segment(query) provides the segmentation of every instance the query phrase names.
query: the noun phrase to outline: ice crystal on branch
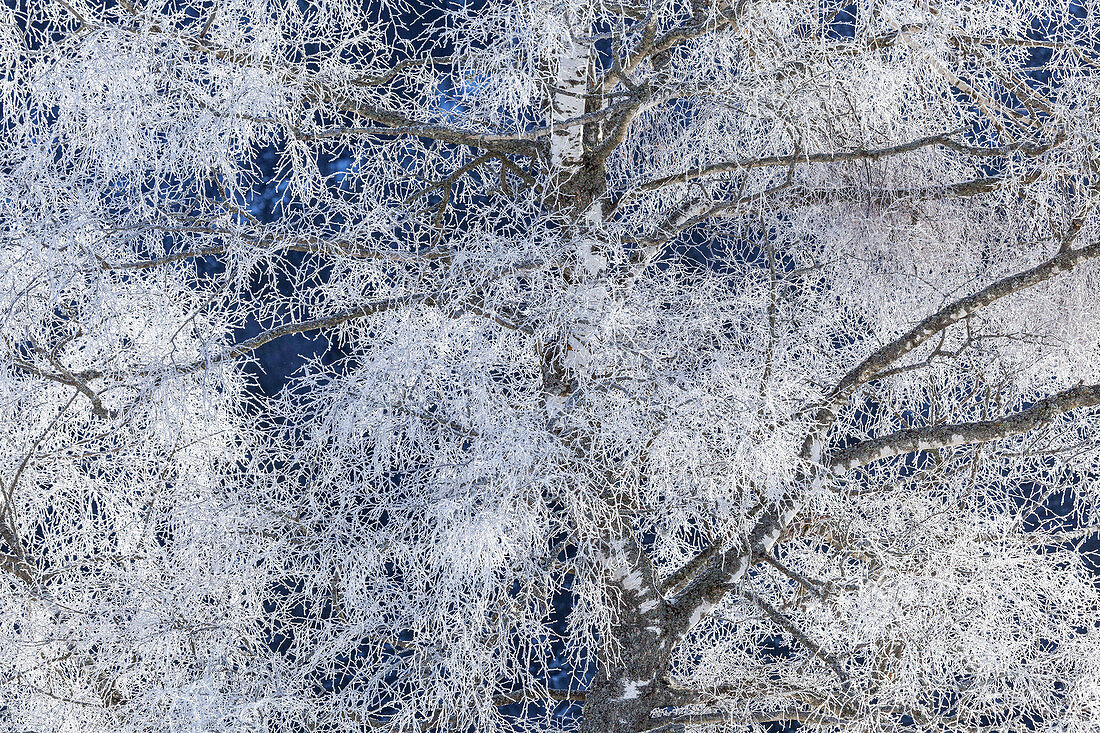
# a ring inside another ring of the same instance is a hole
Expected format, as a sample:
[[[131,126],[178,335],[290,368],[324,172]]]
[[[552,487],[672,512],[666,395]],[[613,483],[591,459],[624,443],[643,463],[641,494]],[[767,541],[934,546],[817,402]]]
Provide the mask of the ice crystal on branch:
[[[1100,392],[1097,191],[1097,8],[1088,2],[824,3],[803,0],[471,3],[23,0],[0,14],[0,701],[0,727],[36,731],[538,731],[749,730],[798,723],[834,730],[1095,730],[1100,719],[1095,548]],[[264,351],[297,338],[316,344],[276,395],[255,384]]]

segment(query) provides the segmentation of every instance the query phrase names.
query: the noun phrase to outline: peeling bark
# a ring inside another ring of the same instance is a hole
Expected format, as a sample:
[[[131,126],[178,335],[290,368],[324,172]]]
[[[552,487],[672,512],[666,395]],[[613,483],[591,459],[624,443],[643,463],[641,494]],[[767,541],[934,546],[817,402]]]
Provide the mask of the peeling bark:
[[[622,606],[613,631],[618,653],[618,663],[612,669],[599,669],[587,692],[581,731],[591,733],[638,731],[643,728],[653,709],[667,704],[668,692],[663,679],[676,640],[670,634],[668,607],[660,593],[649,560],[639,546],[632,542],[619,562],[626,561],[612,570],[611,586],[617,590]],[[621,550],[626,543],[621,539],[616,542]]]

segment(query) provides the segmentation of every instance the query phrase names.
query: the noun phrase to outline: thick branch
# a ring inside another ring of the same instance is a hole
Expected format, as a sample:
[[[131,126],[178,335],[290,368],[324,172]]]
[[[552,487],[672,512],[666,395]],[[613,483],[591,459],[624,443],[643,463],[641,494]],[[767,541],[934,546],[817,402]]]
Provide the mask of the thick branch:
[[[680,639],[707,614],[746,573],[753,557],[768,551],[797,513],[798,505],[788,500],[763,511],[744,543],[723,552],[714,547],[707,549],[681,573],[670,579],[666,586],[677,593],[671,601],[674,633]],[[878,350],[846,376],[832,392],[826,406],[817,413],[822,430],[831,424],[836,406],[856,389],[937,333],[1000,298],[1035,285],[1100,254],[1100,243],[1080,249],[1064,251],[1038,266],[997,281],[976,293],[953,302],[927,318],[900,338]],[[809,435],[803,450],[805,459],[820,461],[819,433]]]
[[[645,49],[647,58],[664,53],[688,41],[716,31],[736,28],[749,6],[748,2],[741,0],[732,9],[724,10],[719,10],[716,18],[710,18],[706,16],[697,16],[688,23],[668,31],[660,38],[655,40],[651,48]]]
[[[747,537],[741,543],[720,553],[710,548],[704,553],[707,559],[702,569],[695,573],[669,602],[670,627],[676,639],[681,639],[704,618],[746,573],[753,559],[770,551],[784,529],[796,515],[797,507],[792,500],[783,500],[761,511],[758,519]]]
[[[720,551],[719,545],[711,544],[687,563],[682,566],[663,582],[661,590],[665,594],[677,595],[691,579],[703,569]]]
[[[1019,435],[1034,429],[1071,410],[1100,405],[1100,385],[1086,385],[1069,389],[1039,401],[1031,407],[1000,419],[903,430],[882,437],[860,442],[838,453],[830,462],[831,470],[838,475],[878,460],[909,453],[983,443]]]

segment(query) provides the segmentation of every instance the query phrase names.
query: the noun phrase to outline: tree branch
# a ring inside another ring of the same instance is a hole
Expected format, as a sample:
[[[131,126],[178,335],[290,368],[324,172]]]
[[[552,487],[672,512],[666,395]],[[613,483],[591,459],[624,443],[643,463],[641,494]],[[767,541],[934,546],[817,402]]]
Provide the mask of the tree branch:
[[[189,374],[219,363],[239,357],[283,336],[330,328],[352,320],[395,309],[402,306],[436,303],[437,294],[420,293],[374,301],[352,308],[348,308],[328,316],[285,324],[233,345],[214,356],[196,360],[187,364],[178,366],[170,370],[180,374]]]
[[[823,662],[834,672],[844,687],[848,687],[848,676],[833,655],[824,650],[812,640],[788,618],[781,612],[757,594],[747,589],[740,591],[741,596],[758,606],[772,621],[792,636],[795,640]]]
[[[996,147],[973,146],[950,139],[959,130],[932,135],[887,147],[872,149],[860,149],[849,151],[806,154],[793,153],[786,155],[743,159],[712,164],[695,170],[651,180],[638,186],[638,190],[651,191],[671,184],[686,182],[708,176],[766,167],[784,167],[799,163],[818,164],[869,160],[874,161],[919,150],[928,147],[939,146],[971,155],[982,157],[1006,156],[1020,149],[1030,156],[1037,155],[1049,149],[1051,145],[1036,145],[1022,142]]]
[[[946,328],[1002,298],[1024,290],[1074,268],[1081,263],[1100,256],[1100,242],[1082,248],[1062,251],[1044,262],[1027,270],[999,279],[977,292],[954,301],[943,307],[891,342],[878,349],[845,375],[831,391],[817,414],[818,433],[808,437],[803,457],[816,461],[820,459],[819,450],[813,448],[810,441],[817,440],[834,420],[836,407],[843,402],[860,386],[873,379],[897,361]]]
[[[354,100],[346,100],[338,107],[344,111],[353,112],[384,126],[378,129],[360,128],[350,130],[361,134],[398,135],[408,134],[454,144],[462,144],[480,148],[487,148],[532,157],[539,153],[539,144],[525,133],[509,134],[475,133],[440,124],[421,122],[395,111]],[[183,36],[172,37],[194,52],[205,54],[224,62],[248,69],[260,68],[272,73],[284,83],[296,86],[298,70],[260,61],[238,50],[214,44],[201,35],[197,37]],[[169,32],[159,26],[147,26],[85,25],[94,30],[108,28],[133,34],[146,33],[170,36]],[[353,85],[366,86],[385,83],[402,70],[415,62],[411,60],[404,66],[400,63],[388,74],[376,79],[360,77],[353,80]],[[330,91],[317,82],[313,82],[307,98],[317,102],[331,96]],[[302,135],[295,127],[290,128],[298,138],[308,139],[331,136],[330,134]],[[272,123],[276,120],[256,120]],[[69,9],[79,19],[79,15]]]
[[[793,518],[798,507],[791,499],[785,499],[761,510],[757,521],[747,536],[741,543],[720,553],[714,545],[690,564],[695,566],[702,565],[701,569],[694,572],[688,580],[681,582],[681,589],[669,601],[671,628],[676,638],[681,639],[704,618],[746,573],[753,560],[758,556],[769,552],[779,537],[783,529]],[[704,562],[698,563],[703,554],[707,557]]]
[[[402,261],[406,260],[445,259],[452,256],[452,252],[444,249],[422,248],[416,251],[406,252],[398,250],[370,249],[354,247],[351,242],[328,241],[315,237],[301,237],[282,240],[263,234],[253,235],[227,231],[209,226],[188,224],[180,227],[174,227],[153,223],[130,228],[159,230],[169,234],[173,233],[239,237],[258,246],[270,246],[283,251],[294,251],[325,255],[343,255],[358,258]],[[103,261],[97,267],[86,270],[136,270],[149,269],[187,259],[224,254],[229,248],[229,244],[216,244],[194,249],[168,253],[162,256],[128,262],[114,263]]]
[[[327,316],[290,323],[270,329],[254,337],[228,347],[219,354],[174,367],[169,370],[179,374],[189,374],[219,363],[239,357],[283,336],[330,328],[349,321],[410,305],[439,305],[444,293],[438,292],[418,293],[373,301],[353,308],[348,308]],[[458,304],[458,310],[486,317],[508,328],[525,332],[531,332],[524,325],[517,324],[498,314],[485,310],[477,302]],[[512,266],[499,273],[501,276],[535,268],[543,262],[534,260]],[[153,373],[158,370],[150,369],[146,373]]]
[[[902,430],[886,436],[860,442],[836,454],[829,462],[831,470],[838,475],[873,462],[902,454],[983,443],[1015,436],[1028,432],[1071,410],[1100,405],[1100,385],[1085,385],[1066,390],[1041,400],[1025,410],[999,419]]]
[[[500,707],[526,700],[547,700],[560,701],[583,702],[586,697],[586,693],[582,691],[568,691],[548,689],[540,690],[524,689],[495,697],[492,704],[496,707]]]
[[[851,721],[854,716],[841,717],[804,708],[787,709],[747,714],[734,710],[716,710],[697,713],[675,714],[654,719],[657,724],[653,727],[646,729],[645,733],[659,733],[675,726],[694,726],[732,723],[736,725],[760,725],[777,722],[797,722],[805,726],[837,726]]]

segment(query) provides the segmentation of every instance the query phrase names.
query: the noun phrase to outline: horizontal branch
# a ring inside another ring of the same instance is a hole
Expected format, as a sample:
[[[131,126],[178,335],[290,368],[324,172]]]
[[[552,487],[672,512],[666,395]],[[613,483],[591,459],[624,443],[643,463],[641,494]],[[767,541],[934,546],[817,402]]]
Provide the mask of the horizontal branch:
[[[805,726],[838,726],[852,721],[854,717],[840,717],[803,708],[788,709],[754,713],[745,713],[735,710],[720,710],[663,716],[654,720],[655,726],[647,729],[645,733],[658,733],[674,726],[689,726],[732,724],[744,726],[781,722],[797,722]]]
[[[919,708],[895,706],[875,706],[872,710],[858,709],[832,701],[827,701],[815,707],[804,706],[758,712],[745,712],[735,709],[721,709],[690,713],[674,713],[653,719],[653,724],[643,733],[657,733],[686,726],[725,724],[746,725],[782,722],[797,722],[806,727],[837,727],[859,721],[865,721],[873,714],[885,715],[896,720],[910,719],[919,723],[923,730],[953,730],[962,733],[995,733],[1003,728],[980,725],[958,716],[933,715]]]
[[[132,228],[164,231],[167,235],[173,233],[239,237],[257,246],[269,246],[282,251],[293,251],[326,255],[343,255],[356,258],[402,261],[425,259],[445,259],[453,255],[451,251],[435,248],[423,248],[416,251],[406,252],[398,250],[374,249],[355,247],[350,242],[328,241],[318,238],[289,238],[285,240],[266,235],[251,235],[228,231],[209,226],[195,226],[191,225],[176,227],[152,224]],[[164,255],[147,259],[113,263],[102,260],[96,269],[107,270],[138,270],[149,269],[184,260],[224,254],[231,245],[224,243],[194,249],[168,253]]]
[[[341,107],[344,111],[352,111],[385,127],[379,129],[358,131],[386,135],[412,135],[454,144],[469,145],[473,147],[488,148],[531,157],[538,154],[538,144],[519,135],[476,133],[437,123],[424,123],[392,110],[352,100],[344,103]],[[292,86],[297,86],[299,70],[259,59],[232,48],[216,45],[204,38],[179,35],[171,38],[194,52],[211,56],[221,61],[249,69],[259,68],[271,72],[282,82]],[[409,60],[396,66],[379,78],[358,77],[351,82],[358,86],[370,86],[387,83],[401,71],[418,62]],[[144,32],[169,36],[168,32],[159,26],[89,26],[92,30],[107,27],[132,33]],[[331,91],[321,83],[314,82],[309,97],[315,101],[332,96]],[[291,130],[301,138],[324,137],[329,135],[301,135],[297,129]],[[436,59],[437,64],[450,60]],[[273,122],[273,120],[256,120],[260,122]]]
[[[1023,434],[1043,425],[1060,415],[1072,410],[1100,405],[1100,385],[1084,385],[1063,391],[1041,400],[1025,410],[999,419],[902,430],[886,436],[860,442],[836,454],[829,463],[831,470],[838,475],[873,462],[908,453],[984,443]]]
[[[355,135],[413,135],[476,148],[532,157],[538,154],[543,141],[558,132],[608,119],[632,110],[641,102],[637,99],[632,98],[594,111],[530,129],[508,133],[474,132],[438,124],[420,122],[395,112],[350,100],[343,103],[339,109],[343,111],[358,114],[378,124],[378,127],[352,127],[338,126],[308,134],[295,131],[299,139],[310,140]]]
[[[912,201],[970,197],[997,190],[1006,180],[1000,175],[967,180],[945,185],[908,189],[885,189],[876,191],[860,186],[812,189],[794,185],[793,167],[788,167],[788,174],[783,181],[767,189],[716,204],[699,200],[692,201],[670,213],[657,228],[652,236],[634,241],[644,249],[660,246],[681,233],[707,220],[741,215],[745,211],[770,201],[770,206],[794,208],[805,206],[815,206],[846,202],[869,202],[882,207],[901,201]],[[1038,177],[1037,171],[1020,178],[1022,183],[1033,183]],[[612,202],[609,208],[613,212],[621,203],[622,199]]]
[[[874,161],[919,150],[928,147],[938,146],[975,156],[984,157],[1006,156],[1019,149],[1030,155],[1037,155],[1050,147],[1023,143],[994,147],[973,146],[953,140],[951,136],[957,132],[948,132],[929,136],[882,148],[806,154],[797,152],[786,155],[767,156],[755,158],[746,158],[712,164],[698,169],[651,180],[638,186],[638,190],[651,191],[671,184],[691,181],[703,177],[766,167],[787,167],[798,164],[821,164],[869,160]]]
[[[879,205],[888,205],[901,201],[917,201],[942,199],[956,197],[963,198],[996,191],[1007,180],[1002,176],[988,176],[942,185],[934,185],[911,189],[907,188],[873,190],[860,186],[814,189],[807,189],[803,187],[793,187],[785,195],[786,203],[792,206],[810,206],[849,201],[861,202],[866,201]],[[1038,171],[1021,177],[1020,182],[1026,184],[1033,183],[1038,177]]]
[[[152,377],[163,373],[190,374],[245,355],[277,339],[285,336],[332,328],[347,322],[404,306],[421,305],[440,305],[443,296],[436,292],[415,294],[373,301],[353,308],[347,308],[327,316],[289,323],[269,329],[253,337],[228,346],[219,353],[179,365],[163,367],[148,367],[135,373]],[[121,373],[107,373],[97,369],[87,370],[74,374],[64,370],[60,364],[55,365],[62,373],[52,373],[15,357],[12,365],[32,375],[77,388],[77,394],[84,393],[92,400],[95,413],[102,416],[117,416],[116,411],[104,409],[97,396],[85,383],[89,380],[109,377],[118,379],[126,377]],[[455,313],[467,313],[488,319],[508,329],[528,334],[534,333],[531,328],[503,314],[485,309],[476,297],[468,302],[454,304]],[[539,262],[529,262],[510,268],[504,273],[517,272],[537,266]],[[440,421],[429,415],[418,415],[430,419]]]
[[[386,84],[394,79],[407,69],[433,65],[449,66],[455,64],[455,57],[450,56],[440,57],[430,57],[410,58],[400,61],[379,76],[362,75],[351,80],[351,83],[357,86],[378,86]]]
[[[550,135],[549,130],[518,133],[513,134],[507,133],[474,132],[434,123],[422,123],[387,110],[360,104],[346,106],[345,111],[354,111],[380,125],[371,127],[332,127],[316,133],[305,133],[295,128],[291,129],[299,140],[315,140],[348,136],[376,135],[381,136],[401,136],[406,135],[426,138],[452,144],[466,145],[471,147],[530,157],[536,156],[539,151],[538,139]]]
[[[496,697],[493,701],[494,707],[500,707],[527,700],[545,700],[560,701],[583,702],[586,697],[586,693],[582,691],[568,691],[548,689],[540,690],[524,689]]]

